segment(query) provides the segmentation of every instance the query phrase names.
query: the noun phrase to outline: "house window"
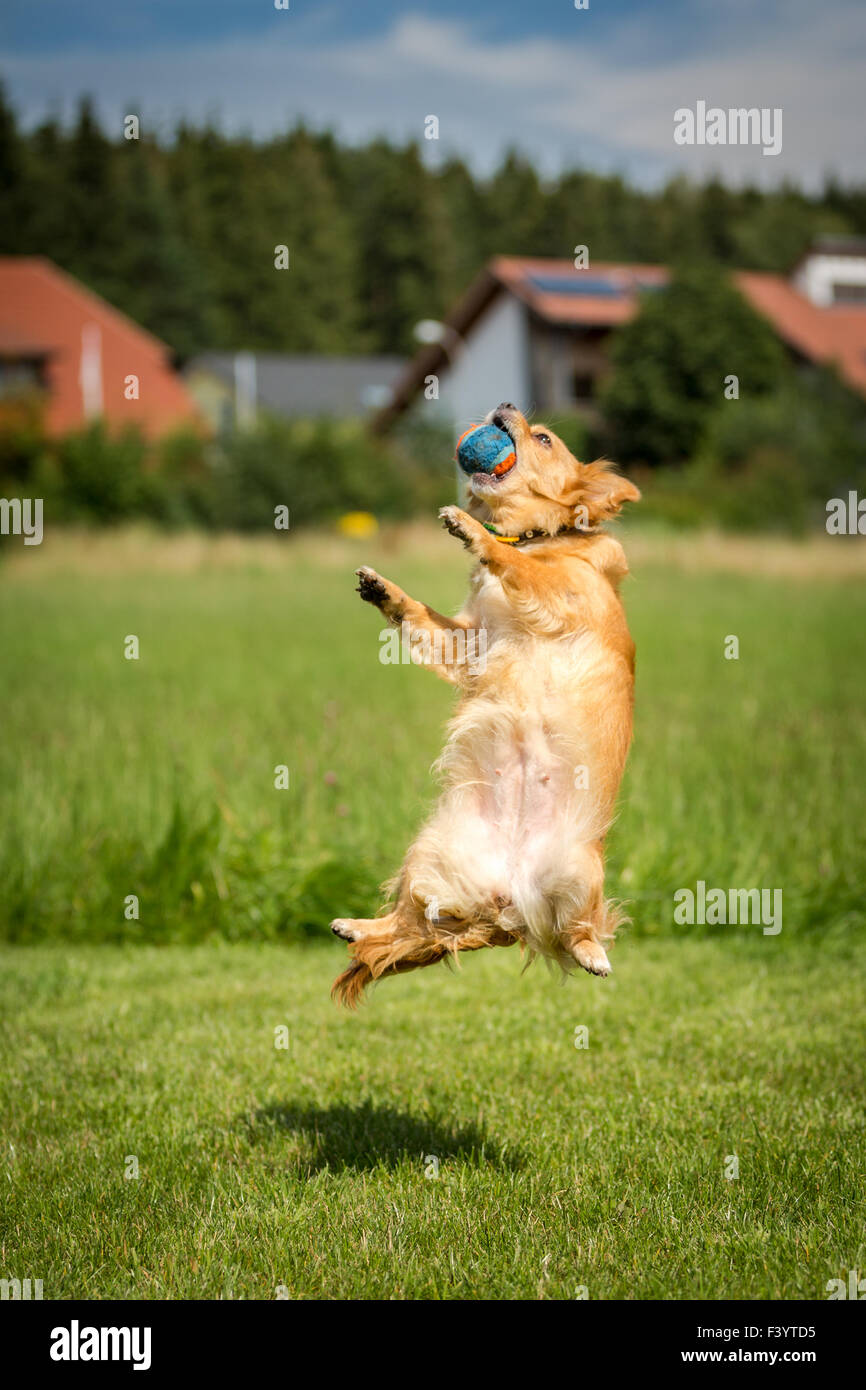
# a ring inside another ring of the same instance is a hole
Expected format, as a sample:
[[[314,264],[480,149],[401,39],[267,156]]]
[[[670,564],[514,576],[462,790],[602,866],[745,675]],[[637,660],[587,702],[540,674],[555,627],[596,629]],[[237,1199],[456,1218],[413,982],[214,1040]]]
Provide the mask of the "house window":
[[[7,358],[0,360],[0,399],[7,399],[27,394],[40,388],[43,384],[40,362],[36,360]]]
[[[843,304],[866,304],[866,284],[834,283],[832,289],[833,302]]]
[[[595,376],[585,372],[575,372],[572,378],[572,393],[574,401],[589,401],[593,399],[595,394]]]

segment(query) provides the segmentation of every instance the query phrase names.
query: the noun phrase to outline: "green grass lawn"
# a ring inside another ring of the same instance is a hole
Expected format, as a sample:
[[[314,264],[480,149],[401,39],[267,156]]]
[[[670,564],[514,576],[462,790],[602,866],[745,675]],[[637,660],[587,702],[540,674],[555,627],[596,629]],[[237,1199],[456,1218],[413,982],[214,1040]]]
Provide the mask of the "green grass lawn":
[[[805,547],[785,573],[767,574],[761,542],[729,564],[720,545],[708,546],[709,569],[673,563],[662,542],[643,539],[626,600],[638,648],[636,739],[610,844],[609,892],[629,901],[633,922],[614,949],[612,979],[559,981],[539,964],[522,977],[517,951],[479,954],[454,973],[439,969],[384,982],[357,1016],[339,1014],[327,997],[346,950],[323,935],[328,919],[374,908],[376,882],[395,869],[433,794],[429,773],[454,696],[426,672],[379,663],[378,620],[352,593],[354,565],[368,561],[437,608],[454,608],[466,582],[463,549],[421,531],[405,542],[291,541],[281,558],[253,541],[226,555],[187,556],[190,543],[51,545],[11,557],[0,571],[0,775],[4,1153],[0,1206],[0,1277],[42,1278],[46,1297],[272,1297],[281,1285],[294,1297],[557,1297],[823,1297],[826,1281],[863,1265],[863,871],[866,841],[864,578],[823,571]],[[783,890],[784,929],[674,927],[673,893],[701,879],[713,886]],[[126,635],[139,636],[140,661],[123,659]],[[289,790],[274,789],[276,765],[289,767]],[[728,636],[739,638],[739,660],[724,660]],[[123,916],[129,895],[139,898],[139,919]],[[577,1026],[589,1028],[588,1048],[574,1047]],[[274,1047],[278,1027],[288,1027],[289,1049]]]
[[[500,952],[381,984],[359,1016],[337,1013],[327,996],[340,949],[246,944],[159,948],[13,948],[3,961],[4,1139],[2,1274],[43,1278],[45,1298],[272,1298],[282,1284],[293,1298],[576,1298],[684,1298],[822,1298],[827,1280],[864,1266],[863,965],[848,947],[716,940],[623,941],[608,982],[583,978],[561,985],[539,967],[521,977],[517,952]],[[288,1050],[275,1048],[275,1029],[288,1027]],[[588,1028],[587,1048],[575,1048],[575,1027]],[[733,1154],[740,1177],[724,1176]]]

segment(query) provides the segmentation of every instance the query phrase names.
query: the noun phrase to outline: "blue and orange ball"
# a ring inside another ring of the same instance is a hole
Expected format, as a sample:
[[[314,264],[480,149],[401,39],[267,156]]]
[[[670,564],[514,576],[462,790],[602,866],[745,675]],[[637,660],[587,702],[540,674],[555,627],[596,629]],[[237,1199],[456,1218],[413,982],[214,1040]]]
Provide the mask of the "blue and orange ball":
[[[514,465],[516,458],[513,441],[506,432],[491,424],[471,426],[457,441],[456,459],[461,470],[468,475],[479,472],[500,477]]]

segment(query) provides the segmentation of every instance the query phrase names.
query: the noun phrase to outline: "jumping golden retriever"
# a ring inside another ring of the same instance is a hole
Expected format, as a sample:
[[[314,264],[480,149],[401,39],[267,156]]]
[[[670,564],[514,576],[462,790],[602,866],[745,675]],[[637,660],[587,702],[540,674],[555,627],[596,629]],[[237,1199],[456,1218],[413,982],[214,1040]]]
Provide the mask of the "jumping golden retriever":
[[[439,765],[444,787],[435,810],[416,838],[390,888],[390,907],[375,920],[334,920],[331,930],[351,945],[352,961],[332,986],[335,999],[354,1008],[367,985],[382,976],[426,966],[461,951],[520,943],[530,952],[604,977],[611,969],[603,944],[611,939],[623,915],[604,895],[604,847],[632,734],[634,650],[618,590],[628,570],[622,546],[599,526],[640,495],[637,488],[603,462],[580,464],[551,429],[530,423],[512,403],[501,403],[486,419],[513,440],[515,461],[505,472],[472,474],[468,510],[445,506],[440,519],[477,560],[467,604],[456,618],[443,617],[367,567],[358,570],[359,592],[417,648],[423,662],[462,692]]]

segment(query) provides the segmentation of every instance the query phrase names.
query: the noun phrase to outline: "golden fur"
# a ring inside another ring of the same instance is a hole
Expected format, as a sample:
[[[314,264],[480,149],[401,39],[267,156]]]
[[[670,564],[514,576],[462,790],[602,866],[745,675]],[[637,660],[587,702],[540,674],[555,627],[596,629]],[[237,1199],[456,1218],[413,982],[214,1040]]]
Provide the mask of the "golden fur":
[[[424,663],[462,692],[439,765],[444,787],[438,804],[407,853],[402,869],[393,881],[391,906],[376,920],[335,920],[331,930],[351,944],[352,962],[334,984],[334,997],[354,1007],[367,984],[385,974],[418,968],[466,950],[518,942],[530,952],[604,976],[610,969],[603,943],[611,939],[622,914],[603,894],[603,849],[629,746],[632,726],[634,650],[617,588],[628,571],[622,546],[597,526],[641,494],[605,463],[580,464],[557,437],[506,402],[487,417],[512,435],[517,463],[500,480],[473,474],[467,511],[447,506],[440,514],[446,528],[462,540],[477,561],[466,606],[455,619],[444,618],[368,568],[359,570],[360,594],[405,633],[431,638]],[[543,535],[513,546],[486,531],[486,521],[503,536],[542,531]],[[483,662],[468,638],[483,629],[487,645]],[[463,646],[441,645],[463,631]]]

